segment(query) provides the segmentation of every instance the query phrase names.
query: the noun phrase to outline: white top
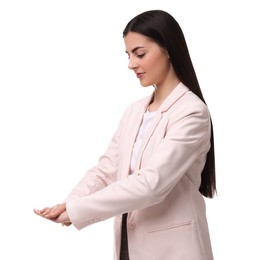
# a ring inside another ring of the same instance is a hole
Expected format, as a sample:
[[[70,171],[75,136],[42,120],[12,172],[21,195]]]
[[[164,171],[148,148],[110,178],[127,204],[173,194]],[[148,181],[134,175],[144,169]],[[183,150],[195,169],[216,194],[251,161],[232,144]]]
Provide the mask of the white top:
[[[141,125],[135,141],[132,153],[130,169],[130,170],[132,174],[134,170],[136,165],[137,157],[138,154],[143,140],[151,122],[152,122],[154,116],[156,112],[149,112],[147,109],[143,117],[142,123]]]

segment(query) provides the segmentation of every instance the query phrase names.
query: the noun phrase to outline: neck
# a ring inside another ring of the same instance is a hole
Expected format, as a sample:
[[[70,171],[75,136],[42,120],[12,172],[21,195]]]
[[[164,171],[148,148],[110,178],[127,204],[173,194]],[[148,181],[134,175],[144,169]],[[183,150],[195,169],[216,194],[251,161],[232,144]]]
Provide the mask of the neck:
[[[161,85],[154,86],[155,90],[154,93],[153,98],[150,104],[150,111],[154,111],[158,109],[164,101],[169,95],[176,87],[176,86],[181,82],[177,79],[172,82],[169,82],[169,84]]]

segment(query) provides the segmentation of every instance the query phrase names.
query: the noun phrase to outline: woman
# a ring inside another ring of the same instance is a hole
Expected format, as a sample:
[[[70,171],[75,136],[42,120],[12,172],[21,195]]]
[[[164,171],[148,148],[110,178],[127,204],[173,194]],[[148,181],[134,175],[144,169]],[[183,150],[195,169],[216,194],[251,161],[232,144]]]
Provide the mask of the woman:
[[[212,260],[213,258],[203,196],[212,198],[216,192],[213,131],[210,115],[197,80],[184,37],[179,25],[171,15],[161,10],[153,10],[139,14],[129,22],[123,32],[123,36],[129,61],[129,69],[133,70],[143,87],[154,86],[152,95],[133,103],[127,108],[105,153],[101,156],[97,165],[88,171],[62,204],[40,210],[34,209],[35,213],[50,220],[66,225],[72,224],[79,230],[100,221],[115,217],[115,252],[114,259],[161,260],[177,260],[181,259]]]

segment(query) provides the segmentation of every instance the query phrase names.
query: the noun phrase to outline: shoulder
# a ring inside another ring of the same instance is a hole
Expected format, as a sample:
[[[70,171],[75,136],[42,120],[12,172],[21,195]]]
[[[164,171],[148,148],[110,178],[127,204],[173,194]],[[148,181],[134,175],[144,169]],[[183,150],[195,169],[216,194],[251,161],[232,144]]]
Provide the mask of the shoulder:
[[[208,108],[206,104],[195,94],[191,91],[188,91],[184,96],[182,100],[186,104],[189,106],[185,106],[192,109],[200,110],[205,112],[206,110],[208,113]]]
[[[209,116],[209,110],[206,104],[195,94],[191,91],[190,90],[186,92],[185,92],[183,96],[175,103],[172,110],[175,112],[180,113],[184,113],[188,114],[195,113],[199,113]]]
[[[192,92],[193,91],[188,90],[170,107],[169,111],[167,111],[167,117],[170,125],[176,124],[180,122],[185,122],[182,124],[186,124],[189,126],[195,126],[199,125],[208,126],[210,125],[210,113],[208,108],[206,104],[196,95]]]

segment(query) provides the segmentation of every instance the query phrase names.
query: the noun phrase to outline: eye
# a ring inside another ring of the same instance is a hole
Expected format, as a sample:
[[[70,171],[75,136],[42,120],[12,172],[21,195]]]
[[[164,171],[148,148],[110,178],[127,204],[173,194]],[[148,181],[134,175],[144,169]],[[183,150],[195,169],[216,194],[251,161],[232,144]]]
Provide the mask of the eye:
[[[143,58],[145,55],[145,53],[141,54],[137,54],[136,56],[139,58]]]

